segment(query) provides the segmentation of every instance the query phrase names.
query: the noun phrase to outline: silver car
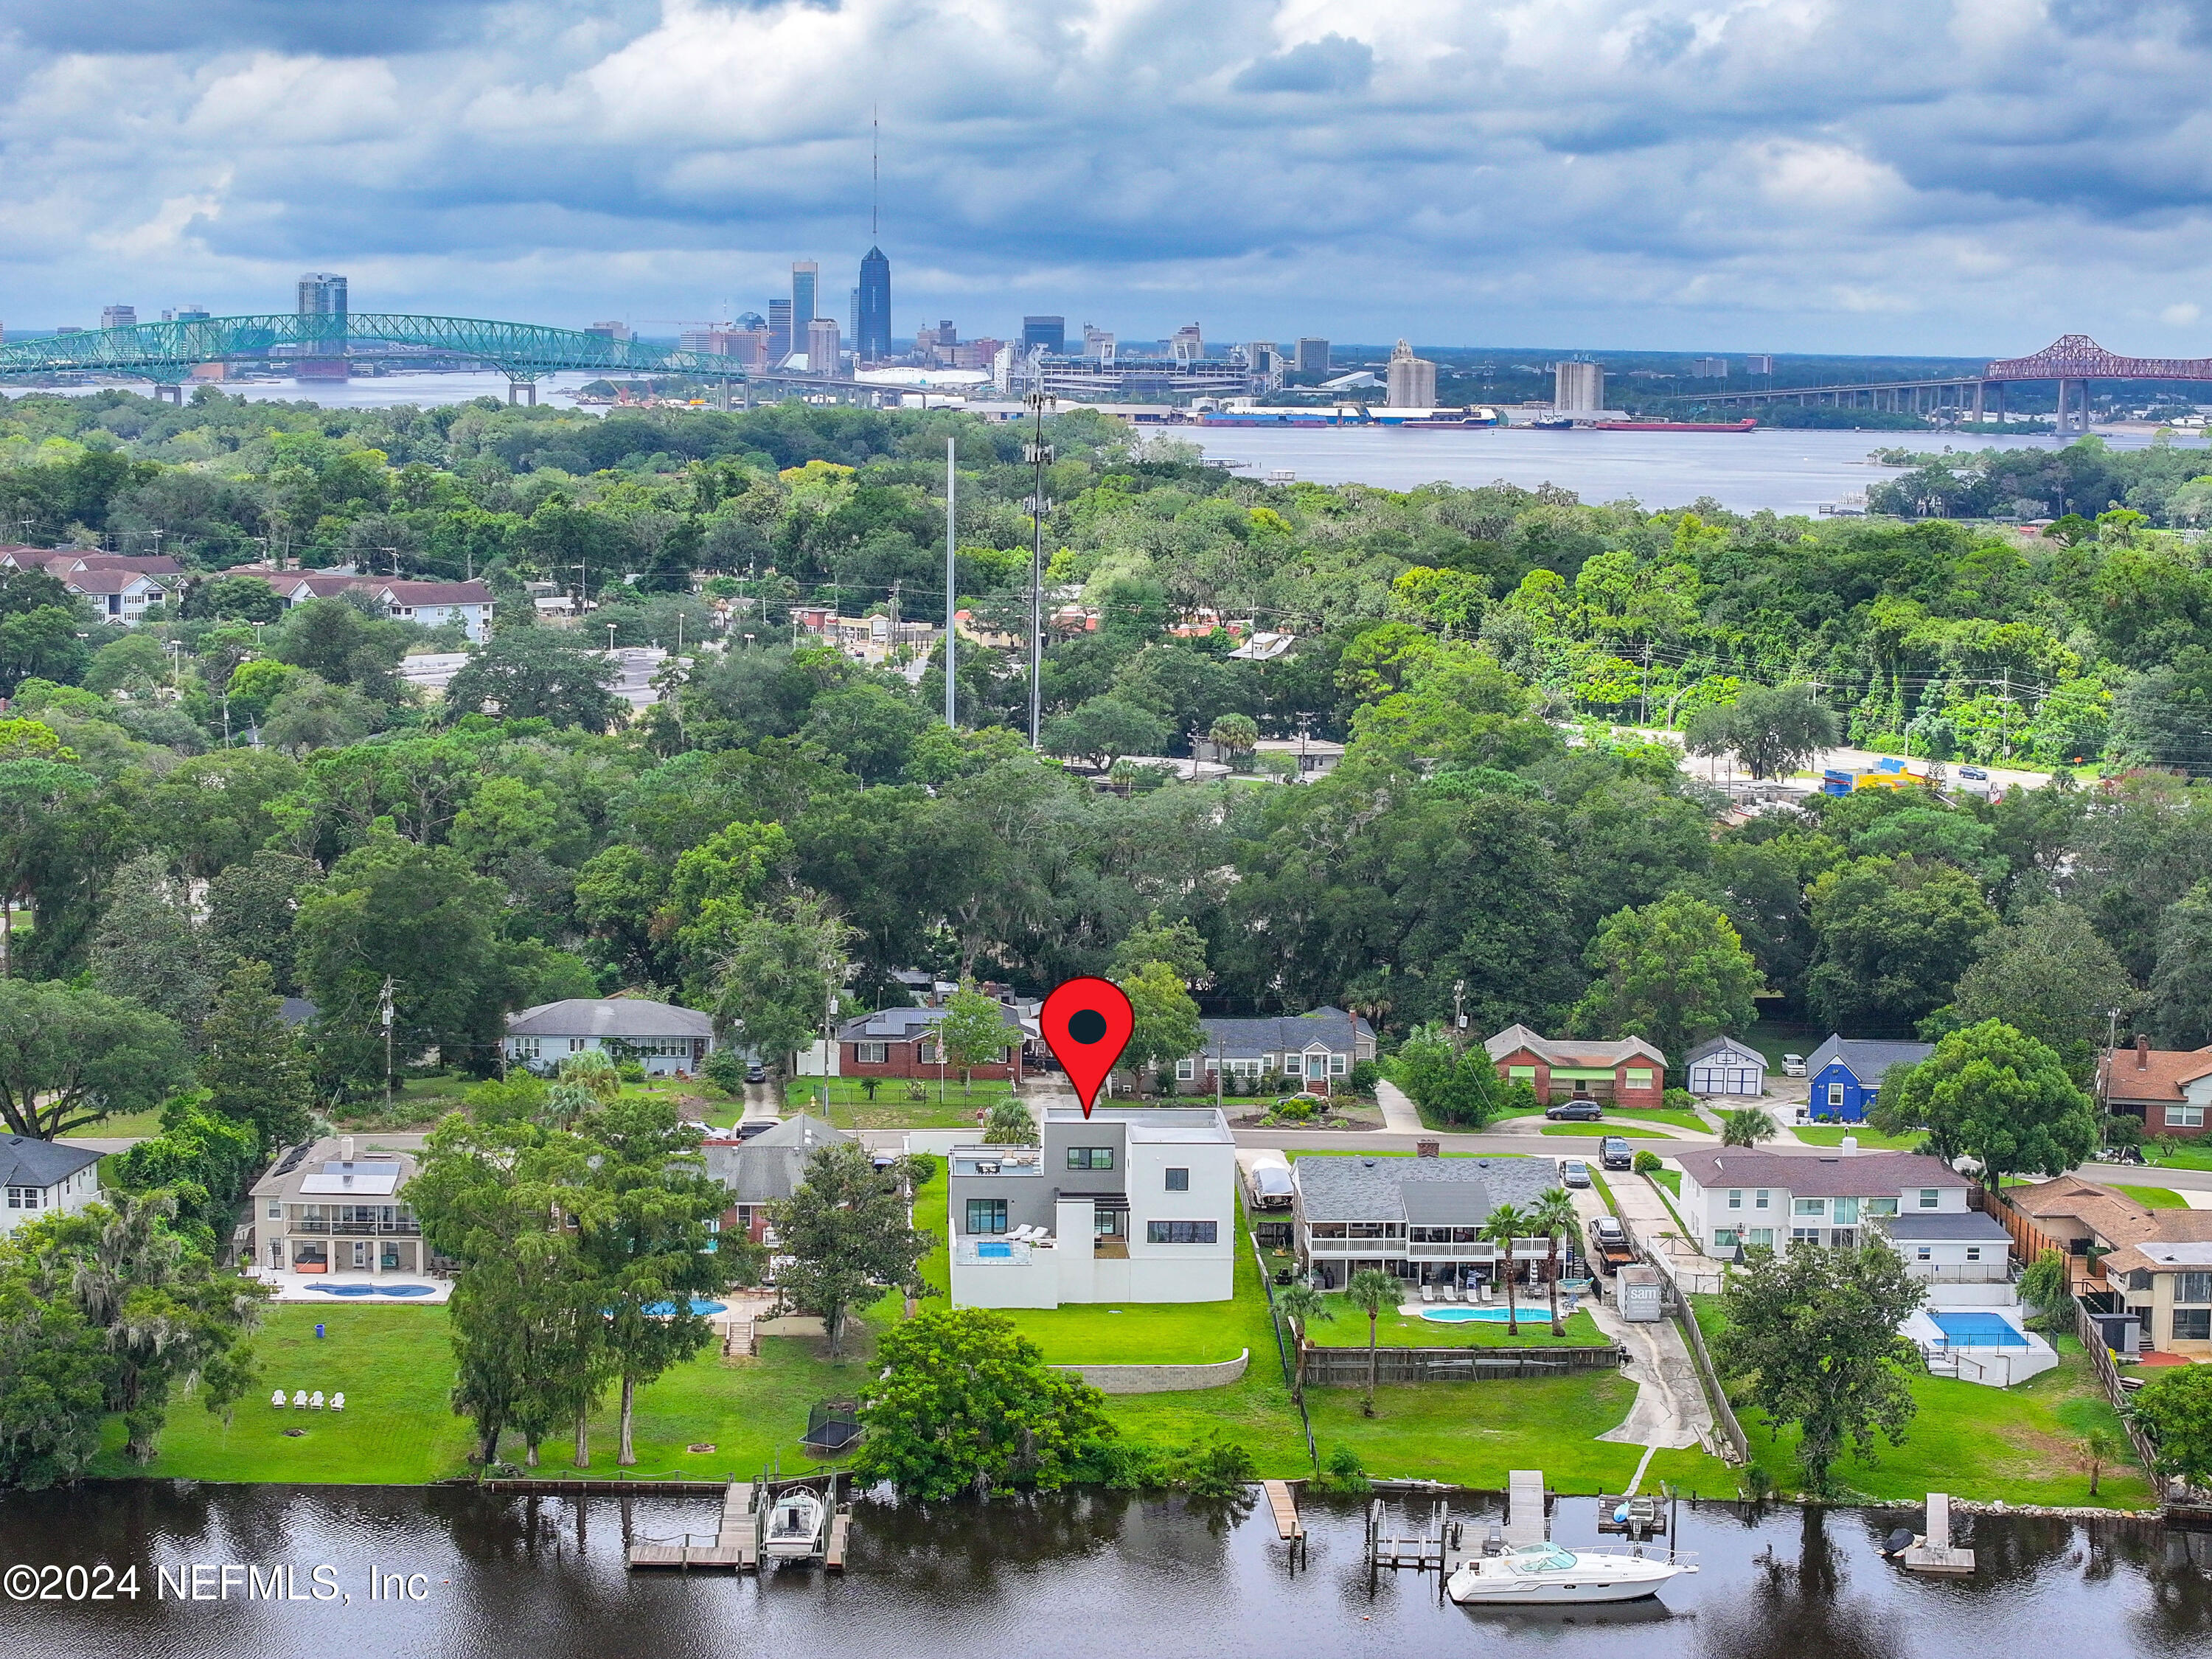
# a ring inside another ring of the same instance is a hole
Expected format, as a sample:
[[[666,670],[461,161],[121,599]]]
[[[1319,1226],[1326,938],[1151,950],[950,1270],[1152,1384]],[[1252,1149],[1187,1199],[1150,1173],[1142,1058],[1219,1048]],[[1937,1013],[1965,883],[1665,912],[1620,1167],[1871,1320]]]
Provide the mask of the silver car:
[[[1564,1160],[1561,1165],[1561,1182],[1564,1186],[1570,1188],[1589,1188],[1591,1185],[1590,1175],[1586,1163],[1579,1159]]]

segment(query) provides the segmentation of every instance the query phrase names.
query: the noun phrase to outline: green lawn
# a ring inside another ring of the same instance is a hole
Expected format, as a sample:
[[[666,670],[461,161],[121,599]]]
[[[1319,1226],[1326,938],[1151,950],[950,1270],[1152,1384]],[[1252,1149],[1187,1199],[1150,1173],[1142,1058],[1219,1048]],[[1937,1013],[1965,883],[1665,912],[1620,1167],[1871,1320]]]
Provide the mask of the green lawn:
[[[1364,1418],[1360,1388],[1309,1389],[1307,1398],[1317,1446],[1324,1465],[1336,1445],[1351,1444],[1371,1477],[1429,1479],[1501,1490],[1513,1468],[1541,1468],[1551,1490],[1571,1492],[1620,1492],[1635,1471],[1644,1449],[1592,1437],[1625,1419],[1637,1385],[1611,1370],[1552,1377],[1383,1386],[1376,1391],[1376,1417]],[[1656,1452],[1644,1481],[1646,1491],[1671,1480],[1686,1491],[1734,1496],[1737,1482],[1725,1465],[1698,1450]]]
[[[2190,1207],[2181,1194],[2171,1189],[2162,1188],[2130,1185],[2117,1185],[2116,1189],[2134,1198],[2140,1203],[2151,1209],[2185,1209]]]
[[[1697,1133],[1710,1133],[1708,1127],[1693,1112],[1674,1109],[1617,1107],[1608,1104],[1604,1108],[1605,1117],[1598,1126],[1584,1125],[1579,1126],[1586,1129],[1595,1127],[1602,1129],[1603,1124],[1624,1120],[1663,1125]],[[1546,1121],[1540,1112],[1519,1114],[1500,1121]]]
[[[1666,1140],[1673,1138],[1648,1130],[1640,1130],[1613,1122],[1572,1122],[1569,1123],[1547,1123],[1540,1132],[1545,1136],[1591,1138],[1611,1136],[1634,1140]]]
[[[924,1099],[909,1099],[905,1079],[880,1079],[872,1102],[861,1079],[846,1079],[795,1078],[788,1080],[786,1089],[786,1113],[806,1112],[822,1115],[822,1091],[826,1082],[830,1094],[829,1121],[841,1128],[858,1129],[976,1128],[988,1108],[1012,1093],[1006,1083],[978,1082],[964,1094],[956,1074],[945,1086],[942,1102],[936,1080],[924,1082]]]
[[[1680,1195],[1681,1172],[1678,1170],[1663,1169],[1648,1172],[1648,1178],[1662,1187],[1677,1200]]]
[[[1881,1437],[1870,1459],[1848,1455],[1835,1465],[1834,1476],[1850,1492],[1873,1500],[1917,1502],[1930,1489],[1974,1500],[2056,1505],[2104,1504],[2114,1508],[2145,1508],[2154,1503],[2148,1480],[2133,1460],[2106,1471],[2096,1499],[2089,1497],[2087,1466],[2080,1455],[2079,1438],[2094,1426],[2120,1434],[2120,1425],[2078,1342],[2067,1336],[2059,1340],[2060,1366],[2013,1389],[2002,1389],[1957,1379],[1920,1375],[1910,1381],[1917,1411],[1901,1443]],[[1795,1454],[1796,1432],[1785,1428],[1778,1437],[1762,1413],[1738,1403],[1738,1410],[1756,1462],[1780,1492],[1795,1493],[1804,1483]],[[1723,1326],[1717,1297],[1692,1297],[1701,1329],[1710,1344]]]
[[[2197,1170],[2212,1170],[2212,1144],[2200,1144],[2181,1146],[2171,1153],[2160,1154],[2148,1148],[2145,1148],[2145,1157],[2153,1166]]]
[[[1846,1134],[1854,1136],[1862,1150],[1883,1150],[1913,1151],[1923,1138],[1917,1131],[1901,1135],[1886,1135],[1864,1126],[1812,1125],[1797,1127],[1794,1133],[1806,1144],[1832,1147],[1839,1146]]]
[[[1386,1309],[1377,1324],[1376,1337],[1378,1347],[1601,1346],[1607,1341],[1587,1312],[1579,1310],[1566,1320],[1564,1338],[1552,1336],[1547,1299],[1516,1291],[1521,1316],[1519,1333],[1512,1333],[1504,1321],[1434,1322]],[[1368,1339],[1366,1315],[1337,1292],[1327,1297],[1335,1318],[1315,1322],[1307,1334],[1316,1346],[1365,1348]]]

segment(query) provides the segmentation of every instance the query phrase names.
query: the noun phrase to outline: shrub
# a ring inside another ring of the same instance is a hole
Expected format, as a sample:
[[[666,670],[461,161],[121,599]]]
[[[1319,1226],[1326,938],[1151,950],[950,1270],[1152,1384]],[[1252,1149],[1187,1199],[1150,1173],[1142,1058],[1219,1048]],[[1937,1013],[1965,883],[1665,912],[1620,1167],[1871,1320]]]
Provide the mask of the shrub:
[[[1662,1105],[1666,1109],[1693,1110],[1696,1103],[1694,1096],[1686,1088],[1670,1087],[1663,1091]]]
[[[1372,1487],[1358,1453],[1349,1444],[1340,1444],[1333,1449],[1327,1460],[1325,1472],[1321,1484],[1328,1490],[1349,1492],[1366,1492]]]
[[[1194,1497],[1218,1499],[1237,1497],[1255,1477],[1255,1464],[1251,1454],[1240,1443],[1215,1437],[1181,1449],[1176,1455],[1172,1483]]]
[[[1638,1150],[1635,1154],[1632,1164],[1633,1172],[1648,1175],[1659,1171],[1662,1167],[1662,1161],[1658,1155],[1648,1150]]]
[[[617,1066],[617,1075],[622,1082],[628,1084],[642,1084],[645,1080],[645,1073],[641,1064],[635,1060],[624,1060]]]
[[[729,1048],[717,1048],[708,1055],[702,1068],[704,1078],[714,1086],[730,1094],[739,1094],[744,1086],[746,1063],[738,1053]]]
[[[1373,1060],[1359,1060],[1352,1066],[1347,1079],[1348,1092],[1362,1096],[1372,1096],[1381,1074],[1380,1069]]]
[[[1319,1115],[1316,1104],[1308,1098],[1294,1096],[1276,1102],[1272,1113],[1273,1116],[1281,1121],[1301,1123],[1310,1121]]]

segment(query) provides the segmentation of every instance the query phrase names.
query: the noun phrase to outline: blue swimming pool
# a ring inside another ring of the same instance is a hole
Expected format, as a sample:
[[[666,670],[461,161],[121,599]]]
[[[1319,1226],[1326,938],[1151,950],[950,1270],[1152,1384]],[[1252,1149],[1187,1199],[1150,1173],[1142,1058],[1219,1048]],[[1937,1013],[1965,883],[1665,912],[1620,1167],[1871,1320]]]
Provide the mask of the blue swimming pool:
[[[2026,1348],[2028,1341],[2018,1327],[1995,1312],[1971,1311],[1930,1311],[1927,1316],[1943,1332],[1942,1346],[1948,1347]]]
[[[305,1288],[335,1297],[355,1298],[378,1296],[404,1298],[426,1297],[434,1294],[434,1287],[418,1284],[370,1285],[342,1283],[338,1284],[311,1284]]]
[[[1509,1310],[1503,1305],[1471,1307],[1461,1306],[1423,1308],[1420,1317],[1435,1322],[1449,1323],[1482,1322],[1507,1322],[1510,1317]],[[1518,1310],[1524,1320],[1530,1316],[1525,1307]]]
[[[1014,1249],[1010,1243],[978,1243],[974,1249],[978,1260],[1012,1260]]]
[[[694,1297],[690,1299],[690,1311],[696,1316],[706,1316],[719,1314],[726,1310],[726,1303]],[[672,1316],[677,1311],[673,1303],[662,1302],[647,1305],[642,1310],[646,1315],[658,1316]]]

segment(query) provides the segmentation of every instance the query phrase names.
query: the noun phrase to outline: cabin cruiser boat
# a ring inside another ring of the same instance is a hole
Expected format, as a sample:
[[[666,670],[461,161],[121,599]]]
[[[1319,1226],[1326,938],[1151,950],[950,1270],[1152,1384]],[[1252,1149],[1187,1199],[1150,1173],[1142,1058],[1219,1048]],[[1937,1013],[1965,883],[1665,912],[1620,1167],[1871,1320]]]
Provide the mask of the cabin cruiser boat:
[[[1543,1606],[1627,1601],[1654,1595],[1672,1577],[1697,1571],[1697,1567],[1632,1553],[1600,1549],[1575,1549],[1553,1543],[1523,1545],[1499,1554],[1470,1558],[1450,1576],[1445,1589],[1452,1601],[1464,1606]]]
[[[820,1495],[805,1487],[792,1487],[778,1494],[769,1515],[761,1548],[763,1559],[805,1559],[822,1554],[828,1510]]]

